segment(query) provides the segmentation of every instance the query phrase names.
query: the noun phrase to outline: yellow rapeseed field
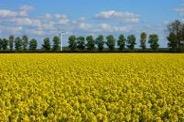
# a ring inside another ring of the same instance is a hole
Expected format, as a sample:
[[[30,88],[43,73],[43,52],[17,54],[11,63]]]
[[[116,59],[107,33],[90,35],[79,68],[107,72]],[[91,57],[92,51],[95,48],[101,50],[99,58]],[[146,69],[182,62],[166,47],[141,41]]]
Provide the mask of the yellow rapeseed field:
[[[42,121],[56,122],[58,121],[79,122],[83,121],[87,122],[104,121],[114,121],[121,122],[125,121],[144,122],[153,122],[170,121],[174,122],[179,121],[184,122],[184,54],[0,54],[0,121],[6,122],[7,121],[23,121],[27,122]]]

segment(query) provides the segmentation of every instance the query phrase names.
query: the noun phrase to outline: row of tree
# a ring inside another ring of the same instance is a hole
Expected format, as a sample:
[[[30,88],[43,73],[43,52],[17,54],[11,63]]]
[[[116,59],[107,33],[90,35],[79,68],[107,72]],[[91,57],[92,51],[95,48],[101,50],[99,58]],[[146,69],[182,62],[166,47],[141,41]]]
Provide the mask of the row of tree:
[[[68,47],[71,51],[80,50],[82,51],[86,49],[90,51],[94,50],[96,47],[101,52],[104,48],[108,47],[110,51],[112,51],[116,48],[119,48],[121,51],[127,48],[130,50],[134,50],[136,44],[136,39],[135,35],[129,35],[126,37],[122,34],[120,34],[117,40],[112,34],[105,37],[106,36],[100,35],[95,38],[91,35],[85,37],[83,36],[76,37],[75,35],[71,35],[68,39],[68,43],[69,45]],[[30,41],[26,35],[25,35],[21,37],[14,37],[12,34],[8,39],[6,38],[0,39],[0,51],[14,51],[12,50],[19,51],[25,51],[29,50],[32,51],[36,51],[38,48],[38,43],[36,39],[31,39]],[[167,28],[169,33],[167,38],[168,42],[168,48],[172,51],[184,51],[184,22],[177,20],[169,24]],[[140,42],[139,46],[144,50],[145,50],[148,43],[151,49],[155,51],[159,48],[159,38],[157,34],[152,34],[148,35],[144,32],[143,31],[140,35]],[[44,51],[60,51],[61,49],[61,44],[60,39],[58,36],[54,36],[51,43],[50,38],[45,38],[42,45],[41,46],[41,50]]]
[[[111,50],[111,51],[115,49],[116,40],[114,36],[112,35],[105,37],[103,35],[99,35],[96,39],[91,35],[87,36],[86,38],[82,36],[77,37],[74,35],[73,35],[69,37],[68,41],[70,50],[74,51],[75,49],[83,50],[86,48],[91,51],[95,49],[97,47],[101,51],[104,49],[105,45]],[[14,51],[12,50],[19,51],[36,51],[38,47],[38,43],[36,39],[33,39],[29,40],[29,38],[25,35],[21,37],[14,37],[12,34],[8,39],[6,38],[0,39],[0,51]],[[117,44],[120,50],[124,50],[126,47],[126,46],[131,50],[133,50],[136,44],[136,37],[133,35],[129,35],[126,39],[125,36],[122,34],[118,37]],[[53,43],[51,46],[51,42],[49,38],[45,38],[42,45],[41,50],[46,51],[60,51],[61,48],[60,43],[60,39],[58,36],[54,36],[52,40],[52,44]],[[158,43],[159,39],[157,35],[155,34],[151,34],[150,36],[149,34],[149,39],[148,43],[149,43],[151,48],[154,50],[158,49],[159,45]],[[143,50],[146,49],[147,35],[144,31],[141,35],[140,46]]]
[[[127,36],[127,39],[122,33],[116,41],[116,39],[113,35],[109,35],[105,37],[102,35],[100,35],[96,38],[95,38],[91,35],[90,35],[86,37],[81,36],[77,37],[74,35],[70,36],[69,39],[69,48],[73,51],[77,49],[82,50],[84,50],[86,48],[91,51],[92,50],[94,50],[97,46],[98,50],[102,51],[106,45],[111,51],[115,49],[116,42],[119,49],[120,50],[124,50],[126,47],[131,50],[134,50],[136,43],[136,39],[135,35],[131,35]],[[152,34],[147,37],[147,35],[144,31],[140,36],[140,46],[144,51],[146,48],[147,39],[149,44],[150,44],[150,48],[153,50],[157,50],[159,46],[158,42],[159,40],[159,38],[157,34]]]
[[[33,39],[29,40],[29,38],[25,35],[21,37],[14,37],[12,34],[8,39],[6,38],[1,39],[0,37],[0,51],[14,51],[12,50],[19,51],[36,51],[38,47],[38,43],[36,39]],[[42,48],[43,51],[60,51],[61,48],[60,43],[60,38],[58,36],[54,36],[53,40],[51,41],[53,41],[53,45],[52,46],[49,38],[45,38],[43,41]]]
[[[94,50],[96,46],[100,51],[103,50],[105,45],[111,50],[113,50],[115,47],[116,42],[119,49],[120,50],[124,50],[126,47],[131,50],[134,50],[134,48],[136,44],[136,38],[134,35],[130,35],[126,38],[122,33],[117,40],[115,39],[113,35],[110,35],[106,37],[102,36],[104,35],[99,35],[98,37],[94,39],[91,35],[86,37],[86,38],[82,36],[77,37],[74,35],[70,36],[69,39],[69,48],[73,51],[77,49],[82,50],[83,50],[86,48],[89,50]],[[182,21],[176,20],[167,25],[168,34],[167,38],[168,42],[168,47],[170,51],[174,51],[178,52],[180,51],[184,51],[184,22]],[[151,49],[153,50],[157,50],[159,47],[159,42],[158,44],[159,38],[157,34],[153,34],[149,35],[149,38],[145,32],[142,32],[140,36],[140,44],[139,46],[144,50],[146,49],[147,41],[149,44]]]

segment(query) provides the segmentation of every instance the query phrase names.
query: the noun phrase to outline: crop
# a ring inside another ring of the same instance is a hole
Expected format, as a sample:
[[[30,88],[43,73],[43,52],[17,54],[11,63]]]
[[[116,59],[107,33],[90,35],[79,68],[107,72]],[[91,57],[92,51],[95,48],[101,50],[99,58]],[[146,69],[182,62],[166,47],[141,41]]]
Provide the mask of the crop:
[[[137,122],[142,121],[149,122],[153,121],[157,122],[166,121],[184,121],[184,54],[0,54],[0,121],[23,121],[27,122],[38,121],[63,121],[76,122],[85,121],[89,122],[102,121],[116,121],[120,122],[125,121],[132,121]]]

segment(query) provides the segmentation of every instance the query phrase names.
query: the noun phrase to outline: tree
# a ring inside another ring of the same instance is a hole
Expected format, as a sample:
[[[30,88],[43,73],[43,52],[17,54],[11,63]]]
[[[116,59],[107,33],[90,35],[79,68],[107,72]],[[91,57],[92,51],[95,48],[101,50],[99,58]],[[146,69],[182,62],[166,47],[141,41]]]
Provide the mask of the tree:
[[[5,52],[8,48],[8,41],[5,37],[2,41],[2,48]]]
[[[115,41],[116,41],[114,37],[112,36],[114,35],[110,35],[106,37],[107,43],[106,43],[110,50],[113,50],[115,46]]]
[[[26,50],[27,50],[28,45],[29,41],[28,37],[25,35],[23,35],[22,38],[22,44],[24,52]]]
[[[3,41],[0,37],[0,50],[2,50],[2,49],[3,45],[2,47],[3,43]]]
[[[15,50],[17,51],[21,51],[22,49],[22,41],[20,37],[16,37],[15,40]]]
[[[102,51],[104,47],[104,42],[105,44],[104,40],[104,36],[103,35],[99,35],[96,39],[96,43],[98,47],[99,50]]]
[[[87,44],[86,45],[88,50],[92,50],[95,49],[95,40],[94,40],[92,35],[86,37]]]
[[[9,37],[9,47],[11,52],[13,49],[13,45],[14,47],[13,43],[14,45],[14,37],[15,36],[11,35]]]
[[[157,50],[159,46],[158,42],[159,40],[158,35],[156,34],[151,34],[149,37],[149,42],[147,43],[149,43],[152,50]]]
[[[173,42],[177,44],[176,45],[177,50],[181,50],[183,48],[184,50],[184,23],[180,22],[179,20],[175,20],[175,21],[169,24],[168,27],[169,35],[175,36],[176,42]],[[170,48],[172,48],[171,46]],[[172,47],[174,48],[176,47]],[[175,49],[171,49],[173,50]],[[169,44],[168,45],[169,47]]]
[[[61,45],[60,38],[58,36],[54,36],[53,41],[53,49],[52,47],[53,51],[60,51],[61,49]]]
[[[37,40],[35,39],[31,39],[29,43],[29,50],[34,51],[37,49]]]
[[[142,32],[140,36],[140,46],[144,51],[146,49],[146,45],[147,35],[145,32]]]
[[[42,49],[45,51],[50,51],[51,49],[50,39],[48,37],[43,40]]]
[[[176,51],[177,49],[177,38],[175,34],[171,32],[167,38],[167,39],[169,42],[168,43],[168,47],[169,47],[171,51]]]
[[[125,49],[125,45],[126,39],[124,35],[122,33],[119,37],[118,42],[117,40],[117,45],[118,45],[120,50],[121,50]]]
[[[69,42],[68,40],[69,46],[69,47],[73,52],[77,47],[76,36],[74,35],[72,35],[68,38]]]
[[[81,50],[84,50],[85,48],[85,38],[83,36],[79,36],[77,39],[77,48]]]
[[[129,35],[127,38],[127,47],[132,50],[133,50],[136,43],[136,37],[133,35]]]

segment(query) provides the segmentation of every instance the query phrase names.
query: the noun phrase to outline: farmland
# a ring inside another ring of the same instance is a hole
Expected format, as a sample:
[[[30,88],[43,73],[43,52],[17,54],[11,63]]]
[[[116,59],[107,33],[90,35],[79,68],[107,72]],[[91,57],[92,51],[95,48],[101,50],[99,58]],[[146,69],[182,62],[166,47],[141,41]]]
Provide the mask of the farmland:
[[[100,121],[155,121],[159,122],[164,121],[184,121],[184,54],[0,54],[0,121],[23,121],[27,122],[32,121],[87,121],[91,122]]]

